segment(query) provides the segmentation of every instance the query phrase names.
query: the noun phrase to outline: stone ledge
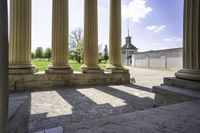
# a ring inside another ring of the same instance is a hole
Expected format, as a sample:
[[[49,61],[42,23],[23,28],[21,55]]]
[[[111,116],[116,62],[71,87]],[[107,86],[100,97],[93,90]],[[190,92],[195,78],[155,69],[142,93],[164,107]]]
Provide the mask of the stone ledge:
[[[178,87],[183,88],[191,89],[200,90],[200,82],[187,80],[177,78],[173,77],[168,77],[170,78],[166,77],[168,78],[164,78],[164,83],[165,85],[174,86]]]
[[[153,87],[153,91],[155,94],[155,105],[158,106],[162,106],[179,103],[181,102],[194,100],[196,99],[200,99],[200,91],[199,86],[200,88],[200,82],[187,80],[176,78],[164,78],[164,84],[163,84],[160,86],[155,86]]]
[[[25,69],[9,69],[9,74],[12,75],[26,74],[33,74],[39,71],[37,70],[39,69],[33,68],[29,68]]]
[[[110,73],[129,73],[129,70],[125,69],[107,69],[106,71]]]
[[[45,70],[45,73],[48,74],[72,74],[73,72],[73,70],[71,69],[49,69]]]
[[[163,106],[167,105],[174,104],[187,101],[195,100],[200,99],[200,92],[195,90],[186,89],[175,87],[163,85],[161,86],[155,86],[153,87],[153,91],[155,94],[155,104],[158,106]]]
[[[42,74],[22,75],[9,75],[9,84],[10,90],[24,90],[40,88],[42,89],[46,89],[50,87],[70,86],[85,85],[113,85],[126,84],[130,83],[130,74],[128,73],[101,73],[103,74],[95,73],[89,73],[83,74],[77,73],[75,74]]]
[[[99,69],[95,70],[90,69],[92,70],[88,69],[83,69],[80,71],[84,74],[104,74],[104,70]]]

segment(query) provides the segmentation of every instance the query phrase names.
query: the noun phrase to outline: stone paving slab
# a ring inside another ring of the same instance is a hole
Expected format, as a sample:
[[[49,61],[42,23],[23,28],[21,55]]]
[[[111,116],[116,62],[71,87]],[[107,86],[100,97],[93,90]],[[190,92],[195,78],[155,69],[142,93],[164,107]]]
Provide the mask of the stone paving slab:
[[[9,97],[9,102],[8,125],[8,133],[26,133],[28,130],[28,125],[30,106],[30,101],[29,96],[25,94],[21,95],[20,94],[14,95],[16,94],[11,94]]]
[[[34,132],[37,133],[63,133],[63,127],[54,127],[56,128],[46,129],[42,131]]]
[[[120,115],[93,121],[85,122],[72,125],[69,125],[64,128],[64,132],[67,133],[199,133],[200,131],[200,101],[194,101],[190,102],[187,102],[179,104],[152,109],[125,114]]]
[[[78,123],[82,121],[87,121],[92,120],[109,117],[109,116],[113,116],[136,111],[148,109],[153,107],[153,101],[154,95],[151,91],[151,89],[129,84],[129,85],[105,86],[96,86],[80,88],[81,87],[76,87],[71,89],[67,88],[62,88],[55,90],[49,91],[31,92],[31,112],[29,122],[29,132],[31,133],[37,131],[42,131],[42,130],[59,126],[70,125],[74,123]]]

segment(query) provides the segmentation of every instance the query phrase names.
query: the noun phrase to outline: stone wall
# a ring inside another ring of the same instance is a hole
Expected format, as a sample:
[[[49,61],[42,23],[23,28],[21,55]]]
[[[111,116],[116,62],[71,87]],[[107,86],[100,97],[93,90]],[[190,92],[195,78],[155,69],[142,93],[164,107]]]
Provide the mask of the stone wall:
[[[9,75],[9,89],[12,90],[18,90],[16,91],[22,90],[26,90],[43,89],[47,89],[53,87],[71,86],[94,85],[103,85],[126,84],[130,83],[130,75],[128,70],[123,71],[125,72],[121,72],[109,73],[110,72],[100,73],[84,74],[80,73],[66,74],[46,74],[40,73],[25,75]]]
[[[132,56],[132,62],[133,60],[132,66],[136,67],[149,68],[155,68],[172,69],[180,69],[182,68],[183,52],[182,48],[177,48],[173,49],[170,49],[154,51],[142,52],[136,53],[136,54]]]

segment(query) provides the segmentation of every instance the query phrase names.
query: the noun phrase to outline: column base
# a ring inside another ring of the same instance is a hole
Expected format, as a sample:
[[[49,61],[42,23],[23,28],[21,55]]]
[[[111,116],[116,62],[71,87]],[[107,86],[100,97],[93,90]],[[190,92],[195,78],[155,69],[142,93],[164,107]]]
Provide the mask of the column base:
[[[129,70],[125,69],[120,69],[122,70],[118,69],[106,69],[106,72],[113,73],[129,73]]]
[[[9,66],[9,74],[13,74],[13,75],[17,74],[15,75],[20,74],[33,74],[39,71],[38,70],[35,66],[36,65],[28,64],[14,64],[10,63]]]
[[[73,72],[73,71],[69,65],[68,65],[61,67],[55,67],[51,65],[50,64],[47,70],[45,70],[46,75],[47,74],[72,74]]]
[[[34,67],[30,68],[9,68],[9,74],[13,75],[17,74],[15,75],[20,74],[33,74],[39,72],[37,71],[39,70]]]
[[[189,80],[198,81],[200,81],[200,71],[193,70],[187,69],[183,69],[175,73],[175,76],[178,78]]]
[[[114,65],[108,64],[108,66],[106,68],[106,72],[115,73],[129,73],[129,70],[124,69],[124,67],[120,65]]]
[[[96,73],[101,74],[105,73],[104,72],[104,70],[100,69],[101,68],[97,65],[91,66],[93,65],[89,66],[84,64],[81,66],[81,72],[84,74],[93,74],[91,73],[98,74]]]
[[[195,81],[187,80],[176,78],[164,78],[164,84],[163,84],[160,86],[155,86],[153,87],[153,91],[155,94],[155,105],[158,106],[162,106],[179,103],[182,102],[189,101],[193,100],[200,99],[200,82]]]

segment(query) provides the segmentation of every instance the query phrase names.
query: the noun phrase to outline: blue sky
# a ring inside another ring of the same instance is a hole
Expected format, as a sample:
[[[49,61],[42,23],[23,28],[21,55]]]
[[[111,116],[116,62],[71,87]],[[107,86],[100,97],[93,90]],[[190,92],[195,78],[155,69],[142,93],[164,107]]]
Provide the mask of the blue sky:
[[[132,36],[134,45],[139,48],[139,51],[153,50],[171,48],[182,47],[183,17],[183,0],[122,0],[122,46],[125,42],[125,39],[124,39],[127,34],[127,23],[129,20],[130,35]],[[52,0],[32,0],[32,51],[34,51],[36,47],[42,46],[44,48],[51,47],[51,26],[52,10]],[[99,31],[99,43],[108,44],[109,36],[109,0],[98,0],[98,4],[99,24],[98,23]],[[84,0],[69,0],[69,33],[74,29],[79,27],[83,28],[83,14]]]

